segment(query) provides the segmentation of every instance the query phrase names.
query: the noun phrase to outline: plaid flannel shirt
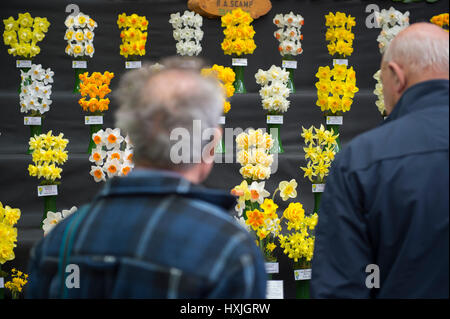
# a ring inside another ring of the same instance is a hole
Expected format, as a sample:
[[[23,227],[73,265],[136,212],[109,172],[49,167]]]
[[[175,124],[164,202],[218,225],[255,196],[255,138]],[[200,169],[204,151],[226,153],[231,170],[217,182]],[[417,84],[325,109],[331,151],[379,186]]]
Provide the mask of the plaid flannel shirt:
[[[266,276],[263,257],[251,236],[227,213],[235,202],[233,197],[223,192],[204,188],[190,183],[178,174],[162,171],[136,170],[125,178],[115,178],[109,181],[88,207],[83,207],[60,223],[42,240],[32,250],[29,270],[30,282],[27,292],[27,298],[60,298],[64,280],[58,276],[61,247],[65,231],[72,218],[76,218],[82,209],[89,209],[75,233],[69,260],[63,265],[74,264],[79,267],[80,288],[66,288],[67,298],[265,298]]]

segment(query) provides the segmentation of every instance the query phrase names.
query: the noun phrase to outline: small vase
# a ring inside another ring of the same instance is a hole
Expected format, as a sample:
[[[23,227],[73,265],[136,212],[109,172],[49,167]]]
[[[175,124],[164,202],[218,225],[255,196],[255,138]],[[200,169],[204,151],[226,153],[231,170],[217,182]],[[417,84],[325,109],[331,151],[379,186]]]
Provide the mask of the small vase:
[[[54,196],[44,196],[44,211],[41,223],[41,227],[42,227],[44,219],[47,217],[47,213],[50,211],[52,212],[56,212],[56,195],[52,195]]]
[[[87,153],[90,154],[92,153],[92,148],[93,150],[96,146],[96,145],[92,137],[92,135],[96,133],[103,128],[101,124],[93,124],[88,126],[90,126],[90,141]]]
[[[327,124],[326,127],[327,130],[331,130],[333,133],[333,135],[339,134],[341,125],[337,125]],[[340,135],[336,140],[337,144],[335,148],[335,152],[337,153],[341,150],[341,146]]]
[[[317,213],[319,215],[320,206],[321,198],[323,193],[321,192],[315,192],[317,193],[313,193],[314,197],[314,208],[313,213]]]
[[[88,70],[84,68],[75,68],[75,83],[73,91],[73,93],[80,93],[80,85],[81,81],[79,77],[79,75],[84,73]]]
[[[233,84],[235,89],[235,93],[244,94],[242,93],[247,93],[244,82],[244,74],[245,66],[233,66],[233,70],[235,73],[235,81]]]
[[[295,69],[292,67],[288,67],[288,65],[285,66],[287,67],[285,67],[289,73],[289,78],[287,84],[287,86],[290,90],[290,94],[295,93],[294,75],[294,73]],[[289,55],[290,56],[285,56],[283,59],[283,61],[295,61],[293,57]]]
[[[299,280],[297,281],[296,282],[296,299],[310,299],[310,280]]]
[[[270,150],[270,153],[273,154],[277,153],[279,154],[284,153],[284,151],[280,135],[280,129],[282,124],[267,124],[268,132],[272,136],[273,140],[273,146]]]
[[[41,135],[42,130],[42,126],[40,125],[30,125],[30,137],[33,137],[37,135]],[[32,154],[33,150],[32,151],[29,147],[27,153],[28,154]]]

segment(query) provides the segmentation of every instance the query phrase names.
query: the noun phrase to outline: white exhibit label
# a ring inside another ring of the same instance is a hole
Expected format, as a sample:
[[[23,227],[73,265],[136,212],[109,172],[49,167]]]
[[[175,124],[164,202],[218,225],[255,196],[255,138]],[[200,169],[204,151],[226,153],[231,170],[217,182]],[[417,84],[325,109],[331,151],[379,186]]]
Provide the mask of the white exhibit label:
[[[266,285],[266,299],[282,299],[284,298],[283,291],[283,281],[281,280],[267,280]]]
[[[347,67],[348,63],[348,59],[333,59],[333,66],[337,64],[342,65],[346,65]]]
[[[103,116],[85,116],[85,125],[90,125],[103,124]]]
[[[221,116],[219,119],[219,124],[225,124],[226,120],[226,117],[225,116]]]
[[[87,68],[87,61],[75,60],[73,60],[72,63],[72,68],[79,68],[83,69]]]
[[[24,125],[41,125],[42,123],[42,118],[40,117],[24,117]]]
[[[49,196],[58,195],[57,186],[58,185],[42,185],[44,186],[39,186],[37,187],[38,191],[38,197],[45,196]]]
[[[275,274],[279,273],[279,263],[275,262],[266,262],[265,265],[265,269],[267,274],[272,274],[277,273]]]
[[[32,62],[31,60],[16,60],[16,67],[19,68],[31,68]]]
[[[233,58],[232,61],[232,66],[247,66],[248,64],[248,60],[245,58]]]
[[[312,192],[315,193],[324,192],[325,186],[325,184],[312,184]]]
[[[0,277],[0,288],[4,288],[4,278],[2,277]]]
[[[292,69],[297,69],[297,61],[289,60],[283,60],[282,62],[282,66],[283,68]]]
[[[141,68],[142,64],[141,61],[126,61],[125,64],[125,68],[128,69],[132,69]]]
[[[326,124],[331,125],[343,125],[343,116],[327,116],[326,119]]]
[[[281,115],[267,115],[267,124],[283,124],[283,116]]]
[[[294,270],[295,281],[296,280],[310,280],[311,278],[311,273],[312,273],[311,269],[300,269],[298,270]]]

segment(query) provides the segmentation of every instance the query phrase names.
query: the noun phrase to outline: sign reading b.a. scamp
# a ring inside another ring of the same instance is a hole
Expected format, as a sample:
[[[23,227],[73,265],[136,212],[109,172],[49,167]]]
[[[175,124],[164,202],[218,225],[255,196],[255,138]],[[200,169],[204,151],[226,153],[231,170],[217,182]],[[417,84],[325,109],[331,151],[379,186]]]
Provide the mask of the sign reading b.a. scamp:
[[[253,19],[259,18],[259,17],[268,13],[271,9],[272,5],[270,0],[188,0],[188,7],[189,9],[209,18],[217,18],[226,14],[231,11],[235,9],[240,8],[245,11],[249,12]]]

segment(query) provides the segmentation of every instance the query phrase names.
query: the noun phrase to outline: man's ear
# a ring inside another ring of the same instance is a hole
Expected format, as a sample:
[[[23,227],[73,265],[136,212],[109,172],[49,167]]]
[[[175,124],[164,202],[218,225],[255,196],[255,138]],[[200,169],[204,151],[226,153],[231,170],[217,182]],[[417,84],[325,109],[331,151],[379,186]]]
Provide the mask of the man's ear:
[[[402,68],[396,63],[394,62],[388,62],[388,67],[390,71],[394,78],[394,83],[395,87],[394,88],[396,93],[400,95],[403,93],[406,87],[406,75]]]
[[[211,130],[213,131],[209,132],[209,136],[212,137],[211,141],[206,145],[202,152],[202,161],[209,164],[213,162],[215,158],[215,149],[222,137],[222,133],[223,131],[221,127],[218,127]]]

